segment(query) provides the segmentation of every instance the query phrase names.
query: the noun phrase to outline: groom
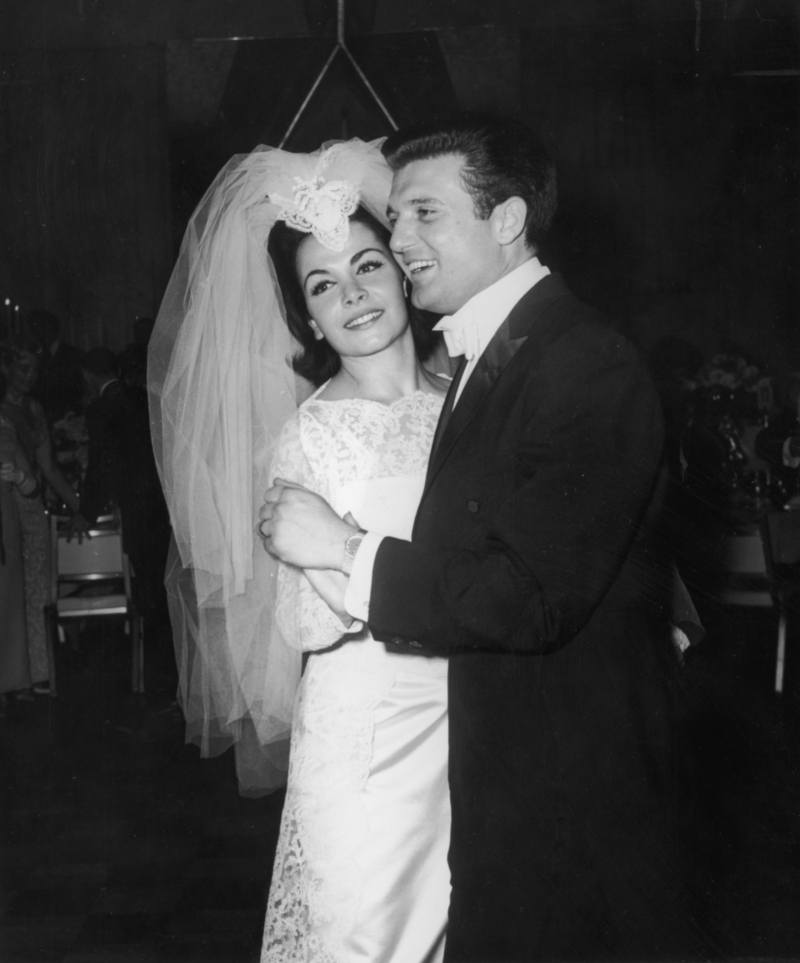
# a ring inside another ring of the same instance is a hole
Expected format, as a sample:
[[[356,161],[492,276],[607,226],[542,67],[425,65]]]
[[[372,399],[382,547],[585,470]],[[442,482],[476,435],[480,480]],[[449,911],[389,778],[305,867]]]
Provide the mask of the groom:
[[[551,161],[534,135],[516,122],[468,116],[445,128],[418,128],[389,137],[383,150],[395,174],[388,209],[394,255],[412,283],[414,305],[445,316],[440,323],[451,354],[461,358],[436,434],[424,492],[411,542],[357,531],[313,494],[275,482],[261,516],[272,552],[298,566],[338,569],[351,575],[344,608],[387,644],[449,657],[452,899],[445,957],[451,961],[687,959],[707,952],[693,922],[674,833],[673,676],[677,668],[666,613],[669,579],[657,536],[664,479],[661,469],[662,425],[658,400],[634,350],[536,258],[556,207],[556,176]]]

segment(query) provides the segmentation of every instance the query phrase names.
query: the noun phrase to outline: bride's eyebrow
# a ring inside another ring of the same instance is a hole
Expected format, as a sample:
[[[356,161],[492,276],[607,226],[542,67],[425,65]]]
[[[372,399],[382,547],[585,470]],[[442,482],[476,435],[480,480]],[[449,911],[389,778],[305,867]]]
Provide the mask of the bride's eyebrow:
[[[308,273],[303,280],[303,286],[307,283],[312,276],[317,275],[327,275],[331,273],[326,270],[322,269],[312,269]]]
[[[354,265],[365,255],[371,252],[376,253],[385,258],[387,257],[386,252],[379,247],[368,247],[358,252],[351,257],[350,264]],[[328,275],[332,272],[326,269],[318,268],[320,269],[312,269],[305,277],[303,281],[304,286],[313,275]]]
[[[366,254],[372,252],[380,254],[381,256],[386,257],[385,251],[380,248],[374,247],[369,247],[360,251],[353,256],[350,261],[351,264],[355,264],[358,260]]]

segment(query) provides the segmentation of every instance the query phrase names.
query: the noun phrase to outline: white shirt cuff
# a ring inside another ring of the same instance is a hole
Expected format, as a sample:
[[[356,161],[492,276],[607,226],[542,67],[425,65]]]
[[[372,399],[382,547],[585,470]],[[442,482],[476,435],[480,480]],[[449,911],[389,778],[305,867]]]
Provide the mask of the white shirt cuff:
[[[782,450],[782,459],[785,467],[794,468],[800,467],[800,456],[793,456],[790,447],[792,440],[791,436],[785,440]]]
[[[344,607],[350,616],[363,622],[368,621],[373,571],[376,555],[384,536],[369,532],[364,537],[356,553],[350,574],[349,583],[344,595]]]

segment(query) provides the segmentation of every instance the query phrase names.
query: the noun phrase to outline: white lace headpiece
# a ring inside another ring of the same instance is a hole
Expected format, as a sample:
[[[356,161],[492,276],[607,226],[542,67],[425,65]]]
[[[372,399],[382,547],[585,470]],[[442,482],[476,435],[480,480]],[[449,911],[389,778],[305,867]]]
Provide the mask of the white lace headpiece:
[[[339,144],[321,152],[313,178],[306,180],[296,176],[290,201],[274,193],[271,200],[282,205],[278,218],[285,221],[292,227],[303,232],[310,233],[325,247],[338,252],[342,251],[349,237],[349,218],[359,205],[359,192],[353,184],[345,180],[326,180],[322,173],[336,156]]]
[[[187,719],[187,737],[200,745],[204,754],[215,754],[235,742],[240,783],[245,791],[262,791],[285,781],[286,750],[295,691],[300,675],[300,654],[285,644],[273,617],[278,564],[264,551],[255,529],[269,476],[272,452],[281,429],[296,410],[299,387],[290,362],[298,347],[290,335],[267,243],[271,229],[279,218],[311,234],[331,249],[342,250],[350,228],[348,218],[359,203],[383,224],[392,176],[376,142],[353,140],[326,145],[312,154],[295,154],[265,146],[233,158],[215,179],[191,219],[149,343],[148,375],[154,447],[175,533],[168,586],[180,675],[180,702]]]

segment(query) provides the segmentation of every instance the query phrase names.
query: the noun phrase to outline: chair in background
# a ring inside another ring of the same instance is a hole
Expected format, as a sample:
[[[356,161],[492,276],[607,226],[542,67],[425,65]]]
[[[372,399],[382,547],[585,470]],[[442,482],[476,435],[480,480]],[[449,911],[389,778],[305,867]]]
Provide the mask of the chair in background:
[[[728,606],[761,609],[775,609],[776,601],[773,595],[771,575],[768,566],[762,529],[757,524],[743,528],[724,539],[723,552],[725,575],[725,581],[719,596],[721,602]],[[783,677],[776,667],[776,691],[782,691]],[[781,635],[781,623],[779,618],[779,646]]]
[[[800,592],[800,514],[785,512],[767,512],[759,525],[754,524],[726,537],[724,545],[726,579],[719,598],[725,605],[773,609],[778,615],[774,690],[778,693],[783,692],[785,669],[787,624],[790,600]]]
[[[724,565],[726,577],[720,596],[721,601],[727,605],[764,608],[773,608],[770,577],[767,564],[762,533],[758,526],[752,526],[727,536],[724,540]]]
[[[771,589],[779,615],[775,689],[782,692],[784,678],[788,616],[792,603],[800,597],[800,511],[774,511],[765,514],[762,529],[767,566],[770,577]]]
[[[132,593],[131,568],[122,543],[122,524],[118,515],[100,517],[95,526],[80,543],[76,537],[69,538],[68,519],[51,515],[51,599],[47,614],[50,622],[50,638],[63,632],[62,623],[67,620],[106,617],[124,617],[126,634],[130,636],[132,644],[132,690],[136,693],[144,692],[143,661],[143,640],[141,619]]]

